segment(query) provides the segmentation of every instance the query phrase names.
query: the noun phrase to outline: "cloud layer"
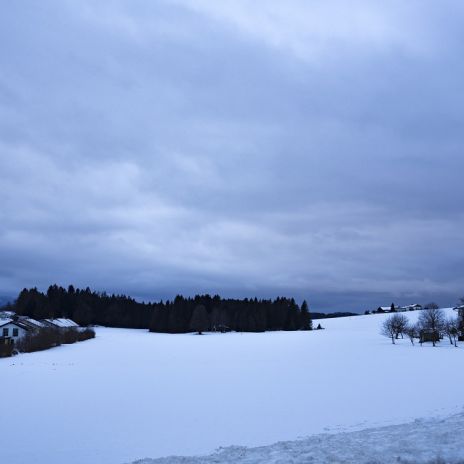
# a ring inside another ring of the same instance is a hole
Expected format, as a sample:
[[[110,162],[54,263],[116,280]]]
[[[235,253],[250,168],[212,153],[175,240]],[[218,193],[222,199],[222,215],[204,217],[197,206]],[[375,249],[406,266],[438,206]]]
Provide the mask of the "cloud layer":
[[[462,57],[464,8],[459,1],[428,2],[374,1],[237,1],[187,0],[149,2],[117,0],[110,2],[45,0],[5,4],[0,19],[0,173],[0,293],[13,294],[23,286],[45,287],[54,281],[130,293],[141,298],[169,298],[178,293],[214,292],[234,296],[273,296],[283,294],[310,299],[318,309],[358,309],[398,301],[435,298],[448,305],[464,292],[463,186],[464,148],[464,64]]]

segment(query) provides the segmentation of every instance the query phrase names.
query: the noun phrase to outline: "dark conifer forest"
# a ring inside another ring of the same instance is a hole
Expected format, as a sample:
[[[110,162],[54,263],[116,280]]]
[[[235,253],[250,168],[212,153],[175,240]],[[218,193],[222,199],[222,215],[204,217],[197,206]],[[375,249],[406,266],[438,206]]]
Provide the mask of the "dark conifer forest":
[[[277,330],[312,330],[312,320],[307,303],[303,302],[300,308],[293,298],[278,297],[274,300],[260,299],[224,299],[219,296],[201,295],[189,298],[178,295],[173,301],[143,303],[124,295],[110,295],[85,289],[77,289],[71,285],[66,289],[56,285],[51,285],[45,294],[35,288],[22,290],[10,308],[20,315],[25,315],[36,319],[55,318],[71,318],[82,326],[93,325],[102,325],[110,327],[116,327],[148,329],[153,332],[172,333],[181,333],[211,331],[228,331],[259,332]]]

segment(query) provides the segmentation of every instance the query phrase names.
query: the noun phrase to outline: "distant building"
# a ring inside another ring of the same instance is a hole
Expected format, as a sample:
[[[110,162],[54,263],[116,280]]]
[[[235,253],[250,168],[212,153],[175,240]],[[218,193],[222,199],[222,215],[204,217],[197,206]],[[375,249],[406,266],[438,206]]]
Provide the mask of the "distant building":
[[[44,323],[31,318],[21,316],[20,315],[16,321],[20,324],[20,325],[33,331],[37,331],[46,327]]]
[[[40,321],[45,325],[43,326],[61,329],[79,328],[80,327],[77,323],[70,319],[61,318],[58,318],[54,319],[47,319]]]
[[[440,340],[440,335],[438,331],[430,329],[424,329],[420,331],[420,343],[429,342],[439,342]]]
[[[411,304],[409,305],[403,306],[398,310],[403,311],[408,311],[421,310],[423,309],[422,305],[418,304]]]
[[[375,312],[381,313],[392,312],[392,307],[391,305],[386,307],[385,306],[381,307],[378,307],[377,311]],[[395,304],[393,311],[397,311],[400,309],[398,305],[397,307]]]
[[[25,326],[18,322],[11,319],[2,319],[0,322],[0,343],[8,344],[12,344],[18,341],[28,334],[32,329]]]
[[[460,305],[454,308],[454,309],[458,311],[458,324],[459,328],[458,339],[460,341],[464,341],[464,305]]]

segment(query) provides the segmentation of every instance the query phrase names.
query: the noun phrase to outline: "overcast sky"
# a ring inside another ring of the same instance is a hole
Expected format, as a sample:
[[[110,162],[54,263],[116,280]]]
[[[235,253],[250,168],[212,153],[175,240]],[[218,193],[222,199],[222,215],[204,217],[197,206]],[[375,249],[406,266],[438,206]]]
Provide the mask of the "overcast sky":
[[[14,295],[23,287],[35,286],[44,289],[53,282],[127,293],[142,299],[172,298],[176,293],[191,294],[206,292],[236,297],[285,295],[308,299],[314,310],[361,310],[387,304],[435,301],[450,305],[464,294],[464,3],[460,0],[291,0],[177,0],[173,1],[125,0],[2,1],[0,28],[0,295]]]

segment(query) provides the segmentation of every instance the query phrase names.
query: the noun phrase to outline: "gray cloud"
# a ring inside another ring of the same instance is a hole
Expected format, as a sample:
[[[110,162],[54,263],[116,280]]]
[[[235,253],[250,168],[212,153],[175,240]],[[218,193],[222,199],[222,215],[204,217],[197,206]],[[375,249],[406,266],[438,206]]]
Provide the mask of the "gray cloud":
[[[458,1],[430,2],[315,2],[175,1],[54,2],[49,1],[5,5],[0,23],[0,135],[0,294],[13,294],[22,286],[68,283],[130,293],[141,298],[171,297],[176,293],[214,292],[237,296],[290,294],[313,301],[317,309],[358,309],[398,301],[438,299],[448,305],[464,292],[463,209],[463,67],[462,56],[464,9]]]

